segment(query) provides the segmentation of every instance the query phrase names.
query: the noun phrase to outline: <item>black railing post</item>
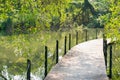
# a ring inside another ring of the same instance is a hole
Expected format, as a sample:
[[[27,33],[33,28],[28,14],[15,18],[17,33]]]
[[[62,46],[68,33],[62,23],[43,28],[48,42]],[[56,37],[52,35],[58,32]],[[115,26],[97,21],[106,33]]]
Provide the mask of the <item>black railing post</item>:
[[[78,43],[78,31],[76,31],[76,46]]]
[[[66,47],[67,41],[67,37],[65,35],[64,47],[64,56],[66,53]]]
[[[111,80],[112,76],[112,45],[110,45],[110,57],[109,61],[110,59],[109,64],[110,62],[109,67],[109,77]]]
[[[31,67],[31,62],[28,58],[27,60],[27,80],[31,80],[30,79]]]
[[[97,38],[98,33],[98,29],[96,27],[96,40],[98,37]]]
[[[59,58],[58,49],[59,43],[57,39],[56,42],[56,63],[57,65]]]
[[[105,62],[106,70],[107,68],[107,41],[105,36],[104,35],[103,33],[103,49]]]
[[[71,34],[69,34],[69,51],[71,48]]]
[[[45,48],[45,71],[44,75],[46,78],[47,74],[47,66],[48,62],[47,59],[48,53],[48,49],[46,45]]]
[[[87,29],[85,29],[85,41],[87,41],[87,36],[88,38],[87,33]]]

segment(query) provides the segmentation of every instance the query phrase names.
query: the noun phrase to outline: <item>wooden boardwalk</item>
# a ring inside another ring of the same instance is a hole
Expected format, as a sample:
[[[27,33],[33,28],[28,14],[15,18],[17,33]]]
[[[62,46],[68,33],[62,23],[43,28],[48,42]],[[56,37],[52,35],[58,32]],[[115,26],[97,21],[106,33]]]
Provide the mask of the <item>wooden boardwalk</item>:
[[[74,47],[69,51],[68,52],[59,62],[59,63],[54,66],[45,79],[46,80],[108,80],[106,73],[104,58],[103,51],[103,40],[101,39],[95,39],[97,40],[93,40],[82,43]]]

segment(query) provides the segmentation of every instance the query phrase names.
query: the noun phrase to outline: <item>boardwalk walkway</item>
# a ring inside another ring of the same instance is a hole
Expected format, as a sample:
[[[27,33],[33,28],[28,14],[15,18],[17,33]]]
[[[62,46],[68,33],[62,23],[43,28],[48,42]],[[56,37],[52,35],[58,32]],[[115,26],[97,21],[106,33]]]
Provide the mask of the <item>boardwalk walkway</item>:
[[[93,40],[82,43],[72,48],[59,62],[59,63],[54,66],[45,79],[46,80],[108,80],[106,73],[104,60],[103,49],[103,40],[101,39],[95,39],[97,40]]]

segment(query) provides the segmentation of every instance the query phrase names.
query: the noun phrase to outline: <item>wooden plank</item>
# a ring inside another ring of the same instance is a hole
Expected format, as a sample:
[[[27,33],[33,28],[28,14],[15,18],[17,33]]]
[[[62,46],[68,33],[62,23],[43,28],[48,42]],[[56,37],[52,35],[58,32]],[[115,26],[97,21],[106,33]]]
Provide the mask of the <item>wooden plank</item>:
[[[108,80],[106,73],[104,58],[103,51],[103,39],[95,39],[97,40],[93,40],[82,43],[72,48],[61,60],[61,61],[57,62],[59,63],[55,65],[44,80]]]

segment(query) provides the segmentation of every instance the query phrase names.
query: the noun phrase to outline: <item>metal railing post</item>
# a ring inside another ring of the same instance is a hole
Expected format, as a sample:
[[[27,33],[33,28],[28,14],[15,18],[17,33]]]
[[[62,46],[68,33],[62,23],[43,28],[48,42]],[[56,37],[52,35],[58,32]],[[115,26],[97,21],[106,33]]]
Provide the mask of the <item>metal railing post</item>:
[[[86,42],[88,37],[87,34],[87,29],[85,29],[85,40]]]
[[[76,30],[76,46],[78,43],[78,32]]]
[[[59,43],[57,39],[56,42],[56,63],[57,65],[59,58],[58,49]]]
[[[69,34],[69,51],[71,48],[71,34]]]
[[[47,59],[48,53],[48,49],[46,45],[45,48],[45,71],[44,75],[46,78],[47,74],[47,66],[48,62]]]
[[[109,67],[109,76],[110,80],[112,77],[112,45],[110,45],[110,55],[109,64],[110,62]]]
[[[31,80],[30,79],[31,67],[31,62],[28,58],[27,60],[27,80]]]
[[[98,29],[96,27],[96,40],[98,37],[97,38],[98,33]]]
[[[66,47],[67,41],[67,37],[65,35],[64,47],[64,56],[66,53]]]
[[[105,62],[106,70],[107,68],[107,41],[104,35],[103,36],[103,49]]]

